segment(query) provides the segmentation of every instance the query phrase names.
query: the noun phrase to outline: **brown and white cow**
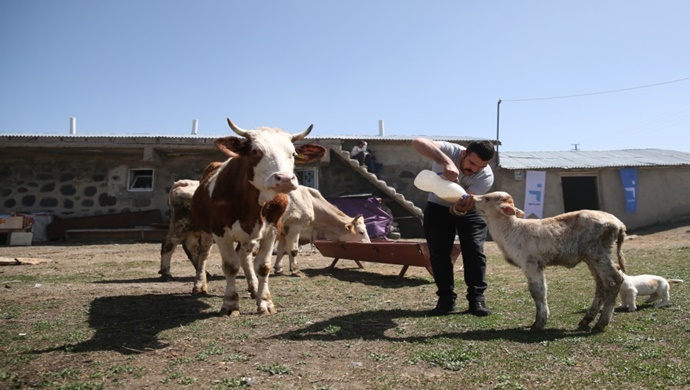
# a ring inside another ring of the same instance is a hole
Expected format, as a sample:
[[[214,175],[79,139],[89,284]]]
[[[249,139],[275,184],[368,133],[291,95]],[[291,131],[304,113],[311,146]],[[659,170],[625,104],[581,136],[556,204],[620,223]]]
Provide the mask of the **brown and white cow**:
[[[359,215],[353,218],[345,214],[335,206],[327,201],[317,189],[299,185],[297,190],[288,193],[289,204],[281,220],[281,228],[278,235],[277,254],[274,266],[275,274],[283,274],[281,265],[283,256],[287,253],[289,260],[290,272],[294,275],[300,275],[295,258],[298,252],[298,245],[310,242],[314,234],[329,240],[340,242],[352,241],[366,243],[370,242],[363,216]]]
[[[287,207],[287,193],[297,188],[297,179],[294,173],[295,158],[298,154],[293,143],[305,137],[311,132],[313,124],[301,133],[291,134],[276,128],[261,127],[254,130],[242,130],[228,118],[228,124],[233,131],[244,138],[231,136],[215,140],[215,145],[230,158],[224,162],[211,164],[205,171],[199,186],[192,198],[192,222],[205,232],[212,235],[221,255],[223,271],[227,282],[222,306],[220,310],[221,315],[239,315],[239,296],[236,286],[236,277],[241,266],[250,262],[250,257],[259,243],[252,266],[245,270],[253,278],[259,276],[256,296],[257,312],[264,314],[276,313],[269,289],[270,257],[277,233],[278,222]],[[206,292],[206,256],[199,259],[195,281],[195,292]],[[299,155],[309,155],[312,151],[322,157],[325,151],[322,146],[304,145],[299,150]]]
[[[623,279],[614,265],[611,252],[616,242],[618,262],[621,269],[625,269],[621,246],[625,238],[626,227],[618,218],[606,212],[591,210],[580,210],[542,219],[523,219],[524,213],[515,207],[512,197],[506,192],[493,192],[482,195],[474,195],[475,209],[486,218],[487,224],[492,237],[508,262],[520,268],[527,277],[529,290],[536,306],[536,318],[530,329],[534,331],[543,329],[549,315],[549,309],[547,303],[547,288],[544,271],[547,266],[559,265],[571,268],[582,262],[586,263],[595,281],[596,289],[592,304],[579,324],[583,328],[588,326],[601,311],[599,319],[593,328],[594,331],[602,331],[607,325],[612,317],[615,303]]]

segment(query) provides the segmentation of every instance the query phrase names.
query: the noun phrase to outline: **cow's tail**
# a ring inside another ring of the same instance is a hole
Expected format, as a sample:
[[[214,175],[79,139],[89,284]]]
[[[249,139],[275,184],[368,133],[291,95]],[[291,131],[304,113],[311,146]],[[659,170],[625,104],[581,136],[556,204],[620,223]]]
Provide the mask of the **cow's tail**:
[[[626,272],[625,265],[625,259],[622,250],[622,245],[625,239],[626,235],[626,230],[624,226],[620,226],[618,230],[618,234],[616,242],[617,250],[617,254],[619,266],[621,271]]]
[[[680,279],[667,279],[667,280],[670,284],[683,283],[684,281]]]

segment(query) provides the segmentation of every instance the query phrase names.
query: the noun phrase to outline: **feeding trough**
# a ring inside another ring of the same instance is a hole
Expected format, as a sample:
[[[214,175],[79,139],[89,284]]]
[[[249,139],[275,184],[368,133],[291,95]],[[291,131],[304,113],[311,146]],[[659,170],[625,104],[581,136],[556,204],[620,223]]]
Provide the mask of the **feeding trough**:
[[[429,273],[433,275],[429,259],[429,252],[427,242],[403,241],[375,240],[370,243],[348,242],[336,242],[321,240],[314,240],[314,244],[323,256],[335,258],[329,268],[333,270],[340,259],[346,259],[355,261],[359,268],[363,268],[362,261],[381,263],[402,265],[403,266],[398,276],[398,281],[402,279],[407,270],[411,266],[417,266],[426,268]],[[454,265],[460,253],[460,245],[455,243],[451,255],[451,259]]]

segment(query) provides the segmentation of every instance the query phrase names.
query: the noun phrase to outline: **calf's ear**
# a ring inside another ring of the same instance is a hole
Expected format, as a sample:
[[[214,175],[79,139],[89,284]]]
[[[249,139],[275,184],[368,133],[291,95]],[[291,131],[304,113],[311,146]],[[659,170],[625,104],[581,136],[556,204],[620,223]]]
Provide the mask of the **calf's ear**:
[[[500,205],[500,209],[503,214],[509,216],[514,216],[518,214],[518,209],[511,205],[505,203]],[[523,215],[524,217],[524,212]]]
[[[322,158],[326,154],[326,150],[323,146],[314,144],[306,144],[297,147],[296,150],[297,155],[296,158],[296,162],[301,163],[309,163],[317,161]]]
[[[516,217],[520,218],[524,218],[525,216],[525,215],[524,211],[518,208],[515,208],[516,212]]]

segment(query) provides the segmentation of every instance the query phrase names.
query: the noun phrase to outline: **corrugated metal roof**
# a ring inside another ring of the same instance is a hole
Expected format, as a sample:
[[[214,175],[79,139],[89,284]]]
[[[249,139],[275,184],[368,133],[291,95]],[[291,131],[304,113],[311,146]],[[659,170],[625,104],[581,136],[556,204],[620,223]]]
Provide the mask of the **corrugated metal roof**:
[[[571,169],[594,168],[621,167],[681,166],[690,164],[690,153],[669,150],[653,149],[637,149],[633,150],[593,151],[576,150],[551,152],[547,151],[539,152],[504,152],[499,150],[499,167],[506,169]]]
[[[94,138],[92,139],[105,138],[113,139],[122,138],[134,138],[169,139],[202,139],[213,140],[231,134],[207,136],[197,135],[157,135],[146,133],[108,134],[84,134],[80,133],[76,134],[31,134],[23,133],[9,134],[0,134],[0,137],[11,138],[54,138],[58,139],[71,138]],[[423,137],[438,141],[464,142],[479,141],[487,140],[497,145],[497,141],[490,139],[466,136],[451,136],[417,135],[400,136],[396,135],[325,135],[311,134],[305,139],[310,140],[357,140],[361,139],[369,141],[411,141],[416,138]]]

